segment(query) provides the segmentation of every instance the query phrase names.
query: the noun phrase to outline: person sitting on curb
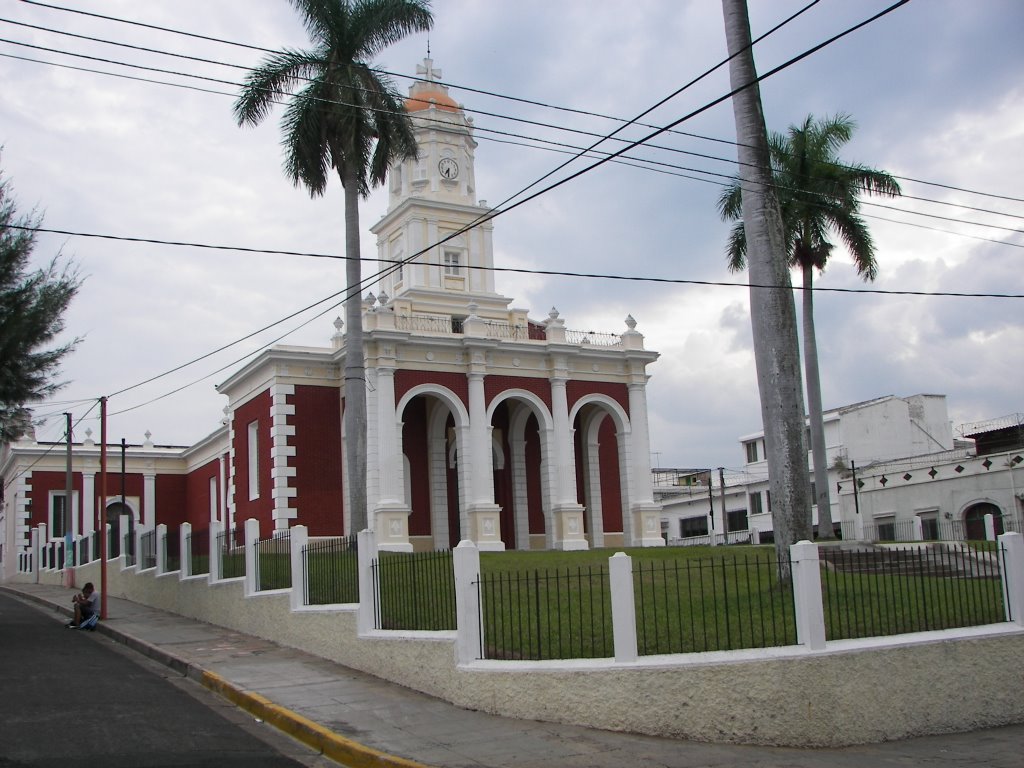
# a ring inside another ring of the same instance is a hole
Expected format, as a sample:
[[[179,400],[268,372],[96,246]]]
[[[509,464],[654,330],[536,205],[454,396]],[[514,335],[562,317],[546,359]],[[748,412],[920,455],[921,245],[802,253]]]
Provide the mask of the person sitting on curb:
[[[75,614],[73,620],[66,625],[69,628],[94,628],[99,612],[99,593],[95,591],[93,583],[89,582],[84,585],[82,592],[73,596],[72,600]]]

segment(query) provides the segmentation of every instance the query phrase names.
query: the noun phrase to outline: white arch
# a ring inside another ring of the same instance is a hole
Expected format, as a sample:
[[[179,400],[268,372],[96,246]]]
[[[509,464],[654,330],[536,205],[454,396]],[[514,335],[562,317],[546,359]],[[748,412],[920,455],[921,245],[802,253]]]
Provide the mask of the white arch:
[[[456,427],[468,425],[469,421],[469,415],[468,410],[460,398],[450,389],[438,384],[428,383],[415,386],[405,393],[396,405],[396,418],[401,424],[403,411],[415,397],[423,395],[430,395],[442,400],[453,414]]]
[[[957,514],[957,518],[961,521],[965,521],[966,513],[975,506],[981,504],[989,504],[995,507],[999,512],[1002,518],[1006,519],[1006,512],[1001,504],[990,497],[986,496],[984,497],[976,498],[961,505]]]
[[[569,423],[573,424],[580,411],[587,405],[591,404],[605,407],[615,422],[617,431],[621,434],[627,434],[631,432],[630,419],[624,408],[615,399],[600,393],[592,393],[582,397],[570,408]]]
[[[534,393],[523,389],[509,389],[501,392],[492,400],[487,409],[487,420],[490,425],[497,407],[503,402],[513,398],[525,401],[537,417],[541,431],[553,430],[553,418],[548,408],[541,398]]]

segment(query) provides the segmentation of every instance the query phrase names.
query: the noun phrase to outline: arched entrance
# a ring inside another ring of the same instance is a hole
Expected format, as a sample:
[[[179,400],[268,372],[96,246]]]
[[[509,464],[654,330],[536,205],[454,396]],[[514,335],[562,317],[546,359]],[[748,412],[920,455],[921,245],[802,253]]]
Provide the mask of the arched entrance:
[[[106,522],[110,527],[110,539],[108,543],[108,558],[114,558],[120,556],[125,535],[134,534],[134,519],[132,510],[127,504],[117,501],[108,504],[106,508]],[[128,516],[128,530],[122,534],[121,527],[121,515]]]
[[[987,514],[992,514],[996,536],[1001,535],[1004,531],[1001,509],[991,502],[979,502],[968,507],[963,514],[965,537],[968,541],[982,540],[986,539],[985,518]]]

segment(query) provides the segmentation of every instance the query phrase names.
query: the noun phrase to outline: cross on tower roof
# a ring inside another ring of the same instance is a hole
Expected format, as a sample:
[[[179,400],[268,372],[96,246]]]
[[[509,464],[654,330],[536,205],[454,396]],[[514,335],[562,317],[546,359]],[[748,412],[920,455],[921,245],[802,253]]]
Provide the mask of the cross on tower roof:
[[[442,77],[442,73],[441,69],[433,67],[433,62],[431,58],[426,57],[422,65],[417,65],[416,70],[417,75],[421,75],[426,82],[433,82],[440,79]]]

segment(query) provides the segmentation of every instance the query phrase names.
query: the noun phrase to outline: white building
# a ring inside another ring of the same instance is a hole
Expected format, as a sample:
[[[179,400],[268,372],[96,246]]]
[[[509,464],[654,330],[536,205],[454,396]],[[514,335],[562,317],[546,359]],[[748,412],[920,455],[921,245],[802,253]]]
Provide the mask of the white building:
[[[1024,418],[1019,415],[960,428],[961,440],[954,439],[944,395],[919,394],[904,398],[886,396],[824,412],[824,420],[833,525],[844,537],[864,540],[984,537],[984,514],[993,514],[996,530],[1021,530],[1021,500],[1024,490]],[[771,505],[763,431],[740,437],[745,463],[743,472],[725,473],[725,493],[715,472],[711,474],[715,512],[713,531],[738,531],[742,521],[764,541],[772,532]],[[706,483],[702,492],[685,487],[669,492],[672,483],[655,477],[664,508],[663,525],[669,540],[699,536],[711,509]],[[813,483],[813,463],[808,452],[809,482]],[[818,510],[812,507],[812,520],[817,526]]]

